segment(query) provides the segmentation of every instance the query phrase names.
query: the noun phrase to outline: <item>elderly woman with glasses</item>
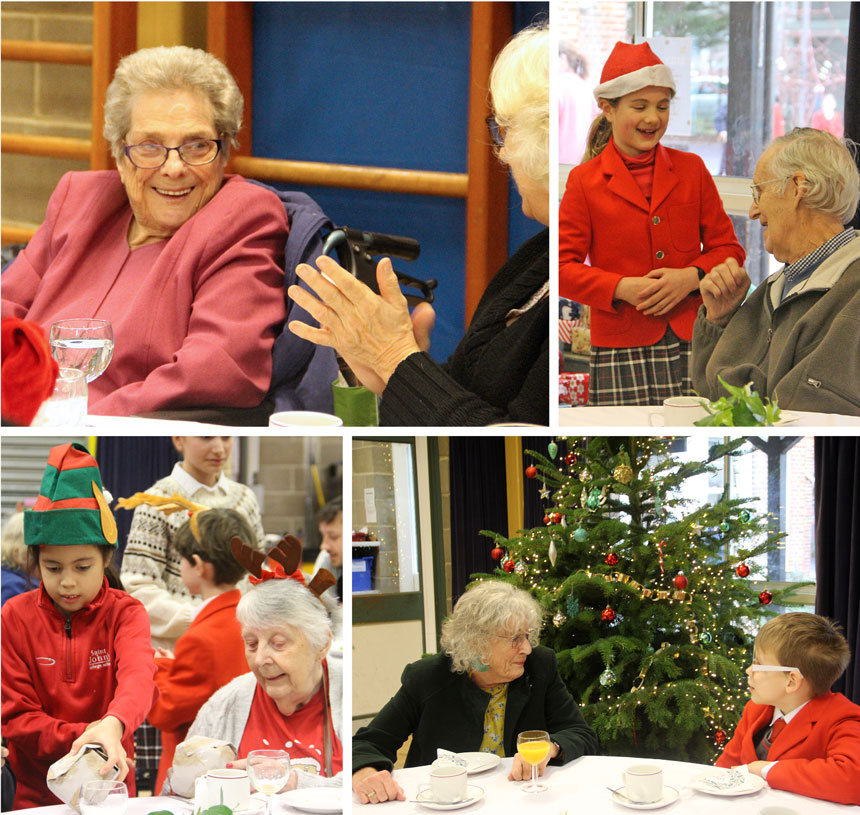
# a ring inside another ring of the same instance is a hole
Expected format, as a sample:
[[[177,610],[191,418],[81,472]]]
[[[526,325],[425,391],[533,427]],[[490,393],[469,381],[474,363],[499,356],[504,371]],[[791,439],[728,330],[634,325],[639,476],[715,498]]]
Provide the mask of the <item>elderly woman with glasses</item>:
[[[549,245],[548,228],[526,241],[494,276],[481,298],[466,335],[445,364],[437,364],[427,353],[435,317],[432,307],[423,302],[410,314],[389,259],[383,259],[377,268],[378,296],[326,256],[318,259],[319,271],[307,265],[297,266],[297,274],[317,295],[292,285],[287,293],[320,323],[320,328],[290,321],[289,328],[301,337],[336,349],[366,387],[381,395],[380,425],[484,425],[509,422],[547,424],[549,419],[548,384],[549,338]],[[546,226],[549,222],[549,34],[546,26],[534,26],[519,33],[499,52],[489,80],[494,113],[492,133],[501,161],[508,164],[520,194],[524,214]]]
[[[772,275],[745,300],[751,282],[745,270],[732,260],[715,267],[700,285],[703,301],[694,328],[691,364],[692,383],[699,394],[714,399],[727,394],[719,379],[735,387],[749,384],[761,395],[776,399],[782,408],[860,416],[860,242],[853,227],[844,228],[854,218],[860,195],[860,176],[851,151],[853,145],[826,132],[798,127],[790,133],[774,140],[758,161],[753,178],[750,218],[762,223],[765,249],[785,266]]]
[[[400,746],[412,735],[405,767],[431,764],[437,757],[437,747],[456,752],[483,752],[514,757],[509,781],[529,778],[530,769],[517,754],[517,734],[527,730],[545,730],[553,743],[547,758],[538,766],[541,775],[549,762],[560,765],[598,749],[597,737],[584,720],[558,673],[555,653],[551,649],[536,645],[543,611],[532,595],[503,581],[481,581],[463,595],[442,627],[442,653],[412,663],[403,670],[400,688],[369,725],[358,730],[353,738],[353,789],[361,803],[379,803],[406,797],[390,773]]]
[[[264,399],[271,382],[273,342],[285,318],[283,257],[287,228],[284,207],[272,192],[235,176],[225,176],[225,165],[241,125],[243,99],[231,74],[216,58],[200,50],[181,46],[144,49],[121,59],[106,95],[104,132],[116,162],[116,170],[67,173],[50,199],[44,223],[3,276],[3,314],[32,320],[47,328],[61,318],[105,318],[114,325],[114,356],[104,374],[89,385],[90,413],[124,415],[187,407],[254,407]]]

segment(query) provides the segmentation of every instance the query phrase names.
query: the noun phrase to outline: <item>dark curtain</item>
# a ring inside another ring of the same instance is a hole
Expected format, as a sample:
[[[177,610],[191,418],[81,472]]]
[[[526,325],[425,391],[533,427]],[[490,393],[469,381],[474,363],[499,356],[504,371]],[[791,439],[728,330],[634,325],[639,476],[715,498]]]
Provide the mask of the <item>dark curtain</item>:
[[[504,437],[449,437],[449,456],[451,503],[452,601],[456,603],[473,573],[494,571],[498,564],[491,557],[492,539],[478,534],[482,530],[492,530],[507,536],[507,513]]]
[[[846,85],[844,105],[844,122],[845,126],[844,135],[856,142],[860,142],[860,3],[852,1],[850,11],[846,71]],[[856,228],[860,228],[860,209],[853,219],[852,225]],[[860,167],[860,153],[854,157]]]
[[[544,501],[540,498],[539,491],[542,485],[539,478],[532,479],[524,478],[524,528],[528,529],[543,525],[543,518],[546,513],[546,509],[551,503],[551,499]],[[526,452],[531,449],[549,459],[547,447],[554,438],[549,436],[531,437],[526,436],[522,438],[523,461],[522,465],[524,469],[538,462]],[[558,443],[559,449],[563,447],[563,443]],[[558,464],[558,456],[554,461]]]
[[[845,674],[834,684],[833,690],[843,693],[855,703],[860,703],[860,578],[860,437],[815,437],[815,491],[816,613],[834,620],[841,625],[853,655]]]
[[[105,489],[109,491],[114,499],[113,507],[118,529],[118,551],[112,561],[115,571],[119,573],[123,555],[134,512],[116,508],[116,500],[122,497],[128,497],[136,492],[145,491],[161,478],[170,474],[174,465],[180,458],[173,445],[170,437],[98,437],[96,456]]]

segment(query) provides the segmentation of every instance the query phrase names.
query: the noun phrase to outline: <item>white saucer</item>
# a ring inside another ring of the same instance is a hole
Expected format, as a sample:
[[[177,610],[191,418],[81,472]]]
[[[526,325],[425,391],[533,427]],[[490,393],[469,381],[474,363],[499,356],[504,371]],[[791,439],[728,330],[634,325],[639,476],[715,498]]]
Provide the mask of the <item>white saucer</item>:
[[[631,809],[642,810],[648,810],[661,808],[670,805],[680,798],[680,794],[678,790],[668,785],[664,785],[662,798],[656,801],[647,803],[635,803],[620,796],[625,794],[626,787],[622,787],[613,793],[611,797],[614,802]]]
[[[714,788],[707,784],[703,783],[703,779],[707,778],[709,774],[703,774],[693,778],[690,782],[690,787],[697,791],[712,795],[723,797],[734,797],[754,794],[764,788],[765,784],[764,779],[759,776],[751,774],[749,776],[749,781],[753,788],[751,789],[732,789],[722,790]]]
[[[433,799],[429,788],[421,791],[416,797],[415,801],[425,807],[437,810],[450,810],[463,808],[475,803],[483,797],[484,793],[483,788],[473,785],[468,785],[467,790],[467,798],[461,801],[454,803],[442,803],[438,802]]]
[[[277,798],[278,802],[303,811],[315,813],[332,813],[343,812],[343,792],[341,788],[331,787],[310,788],[297,789],[281,794]]]
[[[467,762],[466,766],[467,774],[478,774],[493,769],[499,765],[501,757],[496,754],[484,752],[464,752],[456,754]]]
[[[789,411],[781,410],[780,417],[774,424],[776,426],[782,426],[791,424],[796,422],[800,419],[799,415]]]

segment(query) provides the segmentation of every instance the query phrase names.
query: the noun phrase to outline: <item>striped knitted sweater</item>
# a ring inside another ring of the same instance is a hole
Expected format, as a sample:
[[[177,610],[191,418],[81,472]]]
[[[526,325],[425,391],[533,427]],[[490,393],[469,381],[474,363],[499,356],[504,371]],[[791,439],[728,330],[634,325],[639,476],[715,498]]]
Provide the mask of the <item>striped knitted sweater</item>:
[[[126,590],[144,604],[150,619],[153,647],[173,648],[178,637],[186,631],[200,602],[189,594],[180,577],[180,557],[174,547],[175,533],[188,519],[187,513],[179,511],[168,516],[148,505],[140,505],[135,510],[122,563],[121,577]],[[258,547],[262,547],[263,537],[259,506],[252,490],[245,485],[223,478],[215,490],[201,488],[189,495],[177,479],[171,475],[161,479],[146,491],[158,495],[169,496],[177,493],[191,500],[211,508],[226,508],[233,509],[245,515],[256,534]]]

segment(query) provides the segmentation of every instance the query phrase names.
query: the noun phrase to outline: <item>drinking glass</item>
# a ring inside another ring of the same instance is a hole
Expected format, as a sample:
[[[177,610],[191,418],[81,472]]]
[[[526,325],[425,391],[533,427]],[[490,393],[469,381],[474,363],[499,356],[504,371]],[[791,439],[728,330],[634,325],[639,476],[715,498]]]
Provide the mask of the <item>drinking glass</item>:
[[[289,754],[282,750],[256,750],[249,752],[247,760],[247,770],[250,778],[256,789],[266,796],[267,805],[266,810],[266,815],[272,815],[272,804],[273,796],[286,785],[290,771],[290,761]]]
[[[101,375],[107,367],[112,357],[114,342],[112,325],[108,320],[91,318],[93,319],[66,319],[54,322],[51,327],[49,340],[53,356],[61,367],[76,368],[83,371],[88,384]]]
[[[61,426],[69,427],[83,425],[87,418],[87,386],[83,371],[73,368],[60,368],[54,387],[52,395],[42,403],[36,415],[31,423],[31,427],[48,426],[54,427]]]
[[[120,781],[97,780],[86,782],[82,785],[78,803],[82,815],[125,815],[128,797],[128,791],[125,783]]]
[[[523,761],[531,766],[531,780],[523,789],[527,793],[541,792],[547,789],[546,785],[537,781],[537,767],[549,754],[551,747],[549,735],[546,731],[538,730],[520,732],[517,737],[517,750]]]

